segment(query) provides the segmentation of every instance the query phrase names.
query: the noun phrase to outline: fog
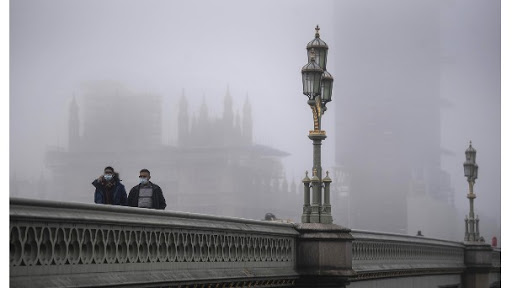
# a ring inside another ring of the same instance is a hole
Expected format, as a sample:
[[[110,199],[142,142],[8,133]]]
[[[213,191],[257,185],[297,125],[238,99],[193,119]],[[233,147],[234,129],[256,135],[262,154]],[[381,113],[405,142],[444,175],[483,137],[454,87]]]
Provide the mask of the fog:
[[[455,229],[463,228],[462,216],[468,213],[467,182],[463,174],[464,152],[471,140],[476,151],[479,174],[475,187],[475,209],[482,219],[481,231],[488,242],[493,235],[500,236],[501,215],[500,92],[500,2],[468,0],[430,1],[355,1],[111,1],[17,0],[10,3],[10,196],[86,202],[92,203],[94,190],[90,182],[101,174],[105,166],[112,165],[120,172],[127,190],[138,182],[138,169],[150,169],[155,183],[164,182],[165,172],[157,170],[158,165],[145,161],[160,146],[173,147],[179,145],[178,117],[181,97],[187,98],[189,117],[200,117],[203,102],[210,118],[220,118],[224,114],[226,93],[232,98],[233,113],[243,119],[246,100],[250,103],[252,119],[252,144],[269,147],[288,155],[276,157],[283,164],[279,180],[300,186],[305,170],[312,170],[312,146],[307,134],[313,125],[311,111],[302,92],[300,68],[307,63],[306,44],[314,38],[315,26],[320,25],[320,37],[329,44],[328,69],[334,77],[333,99],[321,120],[328,136],[322,147],[322,165],[326,171],[360,162],[363,178],[372,183],[373,171],[386,171],[407,163],[426,160],[422,144],[438,146],[438,170],[446,172],[453,195]],[[96,152],[97,158],[87,156],[95,170],[65,167],[78,172],[80,177],[62,177],[52,169],[48,159],[48,151],[70,151],[70,107],[74,100],[77,106],[81,137],[86,137],[88,121],[95,119],[97,135],[82,144],[89,153]],[[376,123],[412,123],[391,143],[400,143],[394,148],[409,147],[404,153],[395,153],[388,162],[374,163],[368,158],[383,145],[349,137],[367,134],[364,113],[370,113]],[[262,200],[258,211],[270,211],[283,218],[300,219],[302,197],[296,190],[285,195],[287,213]],[[375,212],[346,207],[342,190],[333,207],[335,222],[353,228],[353,217],[364,217]],[[127,101],[131,97],[139,108],[129,121],[116,121],[120,114],[113,107],[110,117],[94,113],[94,107]],[[122,140],[124,135],[145,137],[150,129],[162,134],[148,142],[158,147],[142,146],[130,140]],[[161,107],[156,125],[143,123],[146,104]],[[163,187],[170,210],[184,210],[173,197],[173,186]],[[389,182],[399,182],[422,172],[405,170]],[[446,235],[438,231],[431,231],[431,235],[462,240],[463,235]],[[120,155],[129,155],[141,164],[132,167]],[[439,116],[429,118],[422,116],[427,106]],[[393,99],[383,108],[371,99]],[[195,182],[217,181],[196,174]],[[368,196],[392,192],[384,190],[366,192]],[[38,184],[45,185],[45,194],[36,192]],[[374,229],[394,231],[391,227],[381,226]],[[370,112],[363,108],[376,103]],[[344,155],[358,155],[349,160]],[[368,218],[378,220],[378,213]]]

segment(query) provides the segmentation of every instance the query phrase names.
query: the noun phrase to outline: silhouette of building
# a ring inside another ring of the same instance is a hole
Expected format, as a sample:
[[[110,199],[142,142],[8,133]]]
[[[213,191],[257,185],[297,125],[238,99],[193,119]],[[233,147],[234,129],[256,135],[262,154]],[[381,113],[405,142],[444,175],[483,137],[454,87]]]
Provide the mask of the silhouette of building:
[[[228,89],[224,101],[224,107],[222,117],[218,118],[209,116],[207,104],[203,98],[198,117],[189,116],[187,100],[185,96],[181,96],[178,126],[179,133],[176,164],[179,168],[178,183],[176,198],[178,206],[186,211],[244,217],[258,219],[269,209],[282,209],[287,193],[282,189],[283,183],[287,186],[280,159],[289,154],[270,147],[252,143],[252,114],[248,97],[246,97],[242,115],[233,112],[233,100]]]
[[[335,10],[342,14],[335,20],[336,34],[334,44],[337,53],[333,75],[337,78],[335,107],[336,115],[336,162],[339,170],[337,174],[346,176],[338,189],[348,203],[351,215],[339,214],[350,228],[403,233],[408,232],[408,197],[421,192],[434,201],[446,203],[446,209],[453,209],[453,195],[448,174],[441,170],[441,81],[443,65],[440,37],[441,29],[441,1],[412,2],[405,0],[381,2],[364,1],[355,6],[344,2],[335,3]],[[364,9],[368,19],[358,18],[359,12],[353,9]],[[419,226],[412,231],[422,229],[426,234],[433,235]],[[358,27],[357,32],[351,31],[351,27]]]
[[[47,194],[44,198],[49,198],[57,200],[70,200],[88,203],[93,202],[92,180],[100,176],[105,166],[113,166],[121,175],[121,179],[137,179],[139,170],[144,167],[153,167],[161,173],[169,173],[170,168],[167,164],[165,157],[158,157],[164,153],[161,137],[162,124],[161,115],[162,100],[160,96],[146,93],[133,92],[119,83],[107,81],[97,81],[86,84],[83,91],[81,108],[74,96],[70,104],[68,119],[68,147],[48,147],[45,157],[45,164],[50,173]],[[123,181],[127,189],[136,182]]]
[[[120,172],[127,191],[137,183],[139,170],[145,168],[150,169],[153,181],[161,186],[168,203],[168,209],[192,212],[259,219],[268,211],[279,210],[281,215],[292,215],[301,211],[283,209],[287,196],[288,188],[280,159],[289,154],[274,148],[253,143],[252,112],[248,97],[246,97],[242,115],[233,112],[233,100],[228,89],[224,101],[224,109],[221,117],[209,116],[207,104],[204,99],[197,117],[189,115],[187,98],[183,95],[180,100],[177,121],[177,145],[166,145],[162,144],[162,100],[160,96],[146,93],[136,93],[116,83],[106,82],[96,82],[86,86],[82,99],[83,105],[81,109],[75,97],[71,100],[69,111],[69,145],[67,150],[61,147],[48,149],[45,161],[52,177],[47,186],[51,199],[91,203],[93,198],[92,180],[99,177],[104,167],[110,165]]]

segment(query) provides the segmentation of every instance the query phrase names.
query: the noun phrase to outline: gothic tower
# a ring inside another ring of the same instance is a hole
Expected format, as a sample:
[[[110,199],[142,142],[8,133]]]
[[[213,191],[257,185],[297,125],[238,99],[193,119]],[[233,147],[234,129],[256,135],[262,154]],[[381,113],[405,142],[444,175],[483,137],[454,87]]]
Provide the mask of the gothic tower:
[[[253,131],[252,114],[251,107],[249,101],[248,95],[247,94],[243,109],[242,137],[243,137],[244,144],[248,144],[248,145],[252,144],[252,135]]]
[[[212,141],[211,134],[213,133],[208,113],[208,106],[207,106],[205,97],[203,94],[203,100],[200,109],[198,119],[197,128],[194,132],[195,136],[194,141],[195,141],[194,145],[200,146],[204,146],[210,144],[212,144],[211,139]]]
[[[233,101],[231,95],[230,96],[229,86],[228,86],[224,101],[224,109],[223,113],[224,129],[227,131],[231,131],[233,127],[233,122],[234,118],[233,111]]]
[[[243,144],[243,141],[241,141],[242,137],[241,130],[241,121],[239,112],[237,111],[235,117],[233,133],[233,138],[236,139],[236,144]]]
[[[180,146],[184,146],[188,144],[189,140],[189,124],[188,107],[188,103],[186,99],[184,89],[180,101],[179,105],[178,124],[178,145]]]

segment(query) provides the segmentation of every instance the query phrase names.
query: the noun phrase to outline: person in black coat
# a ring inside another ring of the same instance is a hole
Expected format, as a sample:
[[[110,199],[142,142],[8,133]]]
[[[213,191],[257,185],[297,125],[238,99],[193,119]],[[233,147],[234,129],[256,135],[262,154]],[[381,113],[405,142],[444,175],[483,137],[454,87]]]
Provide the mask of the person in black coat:
[[[135,207],[155,209],[159,209],[163,210],[166,206],[166,202],[162,191],[160,187],[148,180],[151,178],[150,173],[148,169],[142,169],[140,172],[139,181],[139,185],[134,186],[130,191],[128,197],[128,206]]]
[[[92,184],[95,188],[94,201],[98,204],[123,205],[123,206],[127,205],[127,196],[126,191],[124,185],[120,183],[119,173],[115,172],[112,167],[109,166],[104,169],[104,174],[99,177],[100,178],[94,180]]]

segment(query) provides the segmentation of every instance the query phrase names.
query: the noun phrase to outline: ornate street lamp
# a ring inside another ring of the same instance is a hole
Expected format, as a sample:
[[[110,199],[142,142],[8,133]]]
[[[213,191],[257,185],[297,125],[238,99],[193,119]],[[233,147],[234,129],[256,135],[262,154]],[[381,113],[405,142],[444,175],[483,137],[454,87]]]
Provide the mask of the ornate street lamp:
[[[332,100],[333,76],[326,70],[328,46],[324,41],[320,39],[319,31],[320,29],[317,25],[314,39],[308,43],[306,48],[308,52],[308,63],[302,69],[303,94],[308,97],[308,104],[312,110],[313,114],[314,129],[309,131],[308,137],[313,141],[313,166],[311,179],[306,175],[303,181],[304,185],[304,201],[302,219],[302,223],[318,223],[331,224],[332,222],[329,188],[331,181],[328,175],[322,180],[321,153],[321,143],[326,137],[325,131],[321,129],[321,118],[323,114],[327,109],[326,104]],[[322,204],[322,197],[324,200]]]
[[[483,242],[483,239],[480,238],[479,231],[479,220],[477,215],[475,219],[474,210],[474,200],[476,196],[473,191],[473,187],[476,180],[478,176],[478,166],[476,163],[476,150],[472,146],[471,140],[469,146],[465,151],[466,159],[463,165],[464,169],[464,174],[467,179],[469,186],[469,193],[466,195],[469,200],[470,207],[469,216],[465,216],[465,236],[464,240],[470,242]]]

